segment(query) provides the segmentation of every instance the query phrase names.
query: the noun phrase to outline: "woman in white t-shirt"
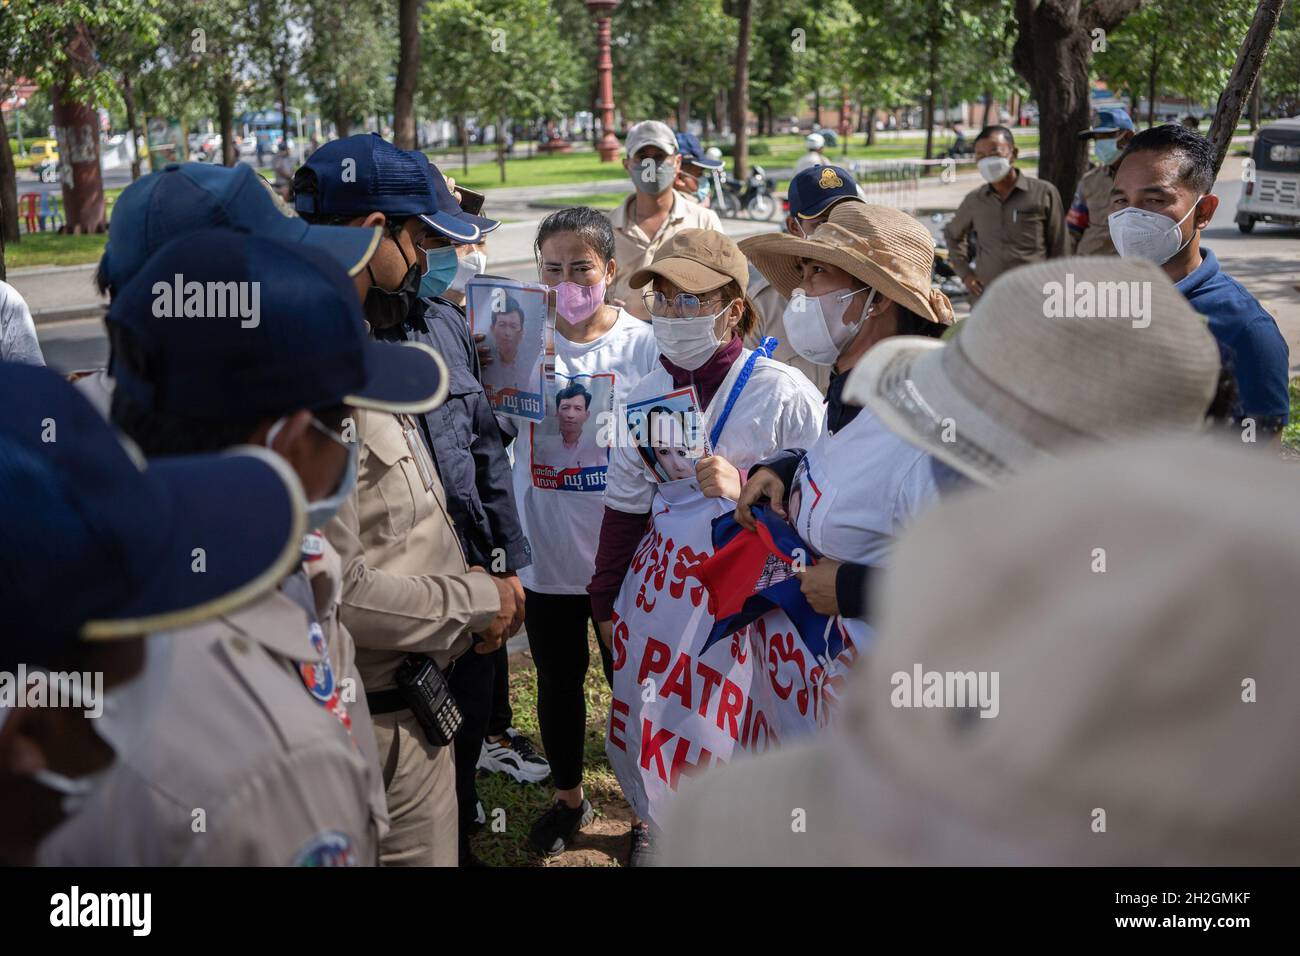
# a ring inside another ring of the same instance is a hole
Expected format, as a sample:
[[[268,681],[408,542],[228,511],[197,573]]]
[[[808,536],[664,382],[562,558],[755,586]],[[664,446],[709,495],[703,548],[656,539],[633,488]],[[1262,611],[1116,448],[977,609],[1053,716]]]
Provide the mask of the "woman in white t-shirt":
[[[696,769],[727,758],[761,735],[745,702],[752,665],[742,646],[730,641],[709,642],[715,601],[692,572],[713,552],[712,521],[732,511],[748,468],[783,448],[811,444],[822,431],[822,396],[801,372],[742,345],[758,316],[745,294],[749,265],[732,239],[715,230],[681,230],[658,250],[651,265],[630,277],[634,288],[654,284],[645,299],[661,354],[657,367],[631,389],[620,442],[612,449],[596,570],[588,589],[601,637],[613,647],[615,677],[605,752],[635,813],[631,865],[642,865],[652,859],[650,824],[659,826],[684,777]],[[694,450],[695,468],[683,469],[675,459],[682,448]]]
[[[530,842],[544,856],[562,852],[577,830],[592,820],[592,808],[583,795],[582,778],[586,725],[585,680],[589,662],[588,640],[591,603],[585,589],[592,576],[600,526],[615,410],[631,389],[654,365],[658,351],[650,325],[603,301],[615,273],[614,238],[608,219],[596,210],[576,206],[553,213],[540,224],[535,244],[541,281],[556,288],[555,380],[546,397],[546,419],[536,424],[501,418],[502,428],[515,437],[512,485],[523,528],[532,548],[532,563],[518,572],[525,591],[525,625],[537,671],[539,725],[556,792],[553,805],[530,829]],[[605,674],[610,677],[609,651],[601,644]]]
[[[755,525],[749,506],[764,498],[788,520],[819,560],[802,572],[802,591],[816,611],[843,615],[849,636],[860,644],[871,633],[861,618],[866,568],[883,566],[899,530],[935,498],[948,469],[897,436],[870,413],[840,399],[847,373],[878,340],[899,334],[939,337],[954,320],[950,301],[930,285],[934,243],[929,231],[910,215],[890,207],[850,202],[839,204],[808,239],[780,235],[753,237],[740,244],[753,263],[790,302],[783,317],[791,346],[809,361],[833,367],[828,399],[827,430],[809,449],[793,448],[755,469],[738,503],[737,520],[747,528]]]

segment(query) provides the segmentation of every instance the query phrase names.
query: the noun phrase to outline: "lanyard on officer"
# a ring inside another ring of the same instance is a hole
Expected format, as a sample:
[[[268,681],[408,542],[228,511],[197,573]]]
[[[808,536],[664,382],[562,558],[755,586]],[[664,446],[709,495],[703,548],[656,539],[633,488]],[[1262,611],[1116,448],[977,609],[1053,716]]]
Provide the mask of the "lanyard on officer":
[[[734,384],[721,413],[710,433],[711,450],[716,454],[719,439],[725,424],[740,394],[744,388],[760,355],[770,359],[779,341],[774,337],[769,336],[762,339],[757,348],[750,356]]]

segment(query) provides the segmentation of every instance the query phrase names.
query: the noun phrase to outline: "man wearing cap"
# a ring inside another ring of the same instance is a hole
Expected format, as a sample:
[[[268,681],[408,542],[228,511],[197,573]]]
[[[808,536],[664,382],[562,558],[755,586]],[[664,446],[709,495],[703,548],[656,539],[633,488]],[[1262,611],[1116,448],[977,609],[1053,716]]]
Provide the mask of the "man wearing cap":
[[[679,152],[682,158],[680,170],[674,183],[674,188],[689,200],[697,202],[706,208],[710,208],[711,173],[724,167],[722,160],[709,157],[704,150],[698,138],[692,133],[679,132],[675,134]]]
[[[681,167],[676,134],[663,122],[647,120],[633,126],[627,134],[624,166],[635,187],[635,193],[608,215],[614,230],[617,270],[609,295],[611,304],[624,308],[639,318],[648,321],[650,317],[641,296],[645,287],[633,287],[629,281],[632,274],[650,264],[656,252],[674,235],[684,229],[709,229],[723,231],[716,213],[679,195],[672,187]]]
[[[788,211],[784,225],[785,234],[805,240],[829,216],[832,209],[844,202],[862,202],[855,178],[845,168],[829,165],[819,165],[801,171],[792,178],[787,191]],[[758,327],[746,338],[746,346],[753,348],[765,337],[774,336],[779,343],[773,357],[801,370],[824,395],[830,384],[832,367],[814,363],[799,355],[789,342],[784,323],[784,315],[788,301],[751,262],[750,281],[747,291],[760,316]]]
[[[43,864],[341,865],[373,862],[376,844],[366,797],[370,768],[334,714],[312,700],[298,669],[324,663],[308,638],[305,614],[293,619],[279,587],[298,564],[305,524],[303,486],[284,457],[255,447],[145,464],[75,389],[50,372],[5,364],[0,366],[0,519],[6,546],[0,550],[0,577],[17,585],[0,594],[6,634],[0,642],[0,671],[103,672],[103,686],[74,710],[33,708],[17,698],[0,701],[0,860]]]
[[[1069,255],[1115,255],[1115,249],[1110,237],[1107,219],[1110,211],[1110,197],[1116,169],[1121,155],[1134,135],[1135,127],[1126,110],[1121,107],[1099,109],[1095,126],[1080,134],[1081,139],[1092,139],[1098,162],[1082,176],[1066,217]]]
[[[463,307],[466,281],[486,269],[485,237],[501,223],[479,215],[481,200],[474,212],[467,211],[455,196],[454,183],[429,163],[430,186],[439,209],[480,230],[476,241],[466,242],[463,225],[450,229],[435,220],[422,245],[429,264],[422,279],[419,299],[404,324],[375,332],[380,340],[423,342],[438,351],[448,366],[449,393],[442,405],[417,417],[423,439],[430,451],[461,546],[470,566],[483,566],[514,590],[516,605],[512,632],[523,624],[524,592],[516,572],[532,560],[516,508],[510,466],[497,420],[480,381],[480,364]],[[514,719],[509,705],[508,652],[503,646],[491,654],[466,654],[458,659],[448,681],[465,719],[456,736],[455,759],[459,822],[459,858],[462,866],[475,863],[468,838],[474,826],[481,823],[475,779],[484,741],[492,736],[508,749],[518,738],[521,753],[532,746],[510,727]],[[545,759],[534,755],[544,769]]]
[[[967,194],[944,230],[950,264],[972,296],[979,296],[991,281],[1014,266],[1065,255],[1065,229],[1061,198],[1055,186],[1048,181],[1024,175],[1014,164],[1019,153],[1010,130],[1002,126],[988,126],[975,139],[975,155],[979,172],[986,184]],[[967,242],[972,234],[976,242],[976,265],[972,268]]]
[[[431,741],[397,685],[397,671],[412,654],[428,657],[441,672],[472,646],[475,653],[492,653],[506,640],[516,615],[513,587],[466,562],[435,464],[413,416],[431,409],[429,404],[396,402],[386,411],[358,411],[357,428],[362,441],[357,485],[325,532],[344,562],[341,620],[356,639],[358,663],[374,720],[387,791],[391,828],[380,849],[384,865],[457,865],[457,806],[452,748]],[[364,305],[373,335],[403,323],[416,305],[428,261],[423,248],[431,229],[472,242],[482,235],[479,226],[440,207],[426,156],[401,150],[374,134],[362,134],[324,144],[294,176],[295,208],[310,221],[384,226],[386,238],[369,266],[374,282]],[[445,397],[449,385],[441,380],[439,400]]]
[[[164,243],[189,233],[207,227],[230,228],[289,243],[301,243],[318,248],[336,260],[352,279],[358,295],[364,297],[371,282],[365,266],[378,247],[383,234],[377,227],[368,229],[310,225],[287,208],[267,182],[246,163],[228,167],[199,162],[171,163],[127,186],[115,202],[108,241],[93,278],[100,294],[112,297]],[[106,368],[71,375],[79,390],[107,417],[114,383]]]
[[[883,588],[880,639],[853,675],[842,719],[813,746],[785,749],[709,772],[678,806],[667,836],[669,865],[1184,866],[1294,866],[1300,862],[1300,818],[1292,811],[1300,777],[1294,739],[1300,704],[1286,686],[1265,694],[1263,675],[1294,674],[1300,666],[1293,604],[1279,598],[1300,576],[1300,514],[1288,465],[1238,454],[1216,442],[1180,437],[1094,450],[1042,468],[990,493],[958,497],[922,517],[901,544]],[[803,809],[807,832],[790,826],[792,807]],[[1099,552],[1110,564],[1099,574]]]

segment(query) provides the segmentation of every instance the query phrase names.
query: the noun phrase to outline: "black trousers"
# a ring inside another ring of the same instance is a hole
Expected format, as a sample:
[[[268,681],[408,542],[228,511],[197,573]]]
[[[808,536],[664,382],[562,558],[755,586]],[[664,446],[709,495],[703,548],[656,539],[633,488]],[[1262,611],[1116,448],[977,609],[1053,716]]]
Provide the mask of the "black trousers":
[[[538,678],[538,716],[543,746],[551,767],[555,787],[563,791],[581,785],[586,725],[586,704],[584,686],[589,663],[588,622],[592,619],[589,595],[555,595],[526,590],[525,624]],[[606,682],[612,682],[612,660],[607,649],[598,640]]]
[[[504,646],[491,654],[481,655],[471,649],[457,659],[448,678],[448,684],[463,715],[463,722],[455,737],[455,766],[459,821],[459,839],[462,856],[469,850],[469,823],[474,820],[478,798],[475,785],[476,767],[485,734],[502,734],[513,718],[509,703],[508,680],[508,652]],[[500,722],[501,730],[492,730]]]

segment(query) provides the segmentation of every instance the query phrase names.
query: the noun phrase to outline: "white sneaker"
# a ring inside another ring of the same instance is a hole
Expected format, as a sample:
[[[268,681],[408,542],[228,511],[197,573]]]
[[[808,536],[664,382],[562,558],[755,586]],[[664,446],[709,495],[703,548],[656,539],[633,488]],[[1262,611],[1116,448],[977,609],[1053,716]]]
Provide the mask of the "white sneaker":
[[[541,782],[550,775],[550,766],[546,759],[537,753],[528,738],[509,727],[501,741],[491,742],[484,739],[476,768],[495,773],[505,773],[519,782]]]

